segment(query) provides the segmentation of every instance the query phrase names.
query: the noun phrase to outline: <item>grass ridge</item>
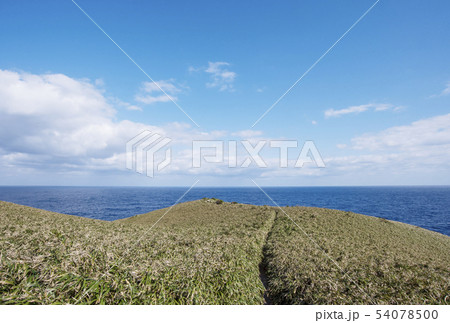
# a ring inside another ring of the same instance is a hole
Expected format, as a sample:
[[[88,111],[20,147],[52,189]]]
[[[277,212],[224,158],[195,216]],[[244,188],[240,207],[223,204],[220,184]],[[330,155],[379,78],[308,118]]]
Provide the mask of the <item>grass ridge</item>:
[[[153,230],[148,230],[168,209],[163,209],[117,221],[108,222],[55,213],[0,201],[0,304],[75,304],[79,298],[81,304],[265,304],[369,304],[369,300],[329,261],[281,211],[274,207],[221,202],[216,199],[205,199],[175,205]],[[300,207],[283,207],[284,211],[309,234],[346,271],[380,304],[448,304],[450,291],[449,264],[450,237],[402,223],[336,210]],[[261,278],[261,269],[267,278],[265,287]]]
[[[343,268],[346,273],[355,280],[356,284],[343,275],[340,269],[296,227],[288,217],[277,217],[266,248],[266,254],[268,281],[271,299],[276,304],[370,304],[372,299],[379,304],[448,304],[450,292],[449,265],[450,238],[444,235],[398,222],[341,211],[302,207],[284,207],[285,212],[307,233],[318,243],[323,250]],[[370,294],[362,293],[357,284]]]

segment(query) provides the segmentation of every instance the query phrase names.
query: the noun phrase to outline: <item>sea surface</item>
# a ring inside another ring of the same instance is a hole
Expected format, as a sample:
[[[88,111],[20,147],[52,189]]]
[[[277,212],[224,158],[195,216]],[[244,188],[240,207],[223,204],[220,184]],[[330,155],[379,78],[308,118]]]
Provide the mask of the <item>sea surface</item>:
[[[310,206],[337,209],[369,215],[407,223],[445,234],[450,236],[450,186],[411,186],[407,187],[267,187],[263,188],[270,197],[280,206]],[[186,192],[187,188],[179,187],[24,187],[16,186],[12,187],[0,186],[0,200],[12,202],[56,212],[109,221],[124,218],[162,208],[171,206]],[[230,202],[234,201],[242,203],[261,205],[275,205],[258,187],[240,187],[230,188],[202,187],[192,189],[180,202],[199,199],[206,197],[214,197]]]

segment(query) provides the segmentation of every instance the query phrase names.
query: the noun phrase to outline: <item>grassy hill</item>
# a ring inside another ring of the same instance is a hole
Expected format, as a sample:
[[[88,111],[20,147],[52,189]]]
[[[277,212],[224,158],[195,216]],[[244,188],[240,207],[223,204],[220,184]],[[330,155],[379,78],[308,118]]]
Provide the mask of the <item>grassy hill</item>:
[[[5,304],[261,304],[267,302],[274,304],[450,304],[449,263],[450,237],[405,224],[357,214],[325,209],[298,207],[277,208],[228,203],[210,199],[203,199],[113,222],[94,220],[50,212],[0,201],[0,303]]]

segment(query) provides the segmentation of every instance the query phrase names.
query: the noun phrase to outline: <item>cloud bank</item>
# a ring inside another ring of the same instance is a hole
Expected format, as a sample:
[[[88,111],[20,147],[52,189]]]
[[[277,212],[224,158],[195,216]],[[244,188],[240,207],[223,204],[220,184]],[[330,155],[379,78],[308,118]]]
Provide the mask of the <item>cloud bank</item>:
[[[226,165],[209,164],[199,169],[192,169],[192,140],[222,140],[239,138],[249,140],[252,144],[264,138],[263,131],[243,130],[230,133],[218,130],[204,132],[183,123],[173,123],[159,126],[125,120],[118,120],[116,107],[130,107],[128,103],[105,98],[103,90],[98,83],[83,79],[77,80],[62,74],[47,74],[39,75],[16,71],[0,70],[0,178],[11,177],[14,184],[14,177],[25,178],[38,171],[41,175],[39,184],[52,184],[51,180],[60,174],[83,172],[94,174],[110,171],[114,179],[117,174],[129,177],[131,173],[125,169],[125,143],[145,129],[172,138],[173,162],[159,177],[173,175],[171,184],[182,185],[187,182],[179,182],[179,177],[192,178],[200,176],[211,179],[210,184],[221,178],[237,184],[249,178],[260,178],[263,185],[294,185],[311,184],[350,183],[341,181],[351,178],[389,178],[396,174],[404,174],[404,178],[416,178],[427,174],[443,181],[449,176],[450,152],[450,114],[442,115],[415,121],[407,125],[393,127],[377,132],[355,136],[347,143],[340,145],[340,156],[332,156],[317,143],[318,147],[327,167],[323,169],[307,167],[301,169],[279,168],[279,161],[275,155],[266,154],[267,168],[259,169],[254,167],[229,169]],[[333,112],[341,115],[358,111],[395,109],[392,105],[372,105],[348,109],[344,112]],[[176,94],[179,88],[171,81],[160,81],[159,85]],[[143,94],[154,96],[158,89],[151,83],[144,83]],[[247,156],[239,154],[238,158],[241,162]],[[308,182],[304,178],[315,179]]]
[[[325,117],[328,118],[334,117],[338,117],[349,114],[357,114],[371,110],[378,111],[383,111],[392,109],[393,110],[398,110],[402,107],[396,107],[391,104],[374,104],[370,103],[372,104],[367,104],[355,106],[350,106],[350,107],[338,110],[333,109],[329,109],[324,112]]]
[[[135,97],[135,101],[148,105],[160,102],[164,102],[175,101],[179,98],[175,95],[181,92],[181,88],[174,84],[174,80],[170,79],[171,80],[164,80],[152,82],[143,82],[139,93]]]

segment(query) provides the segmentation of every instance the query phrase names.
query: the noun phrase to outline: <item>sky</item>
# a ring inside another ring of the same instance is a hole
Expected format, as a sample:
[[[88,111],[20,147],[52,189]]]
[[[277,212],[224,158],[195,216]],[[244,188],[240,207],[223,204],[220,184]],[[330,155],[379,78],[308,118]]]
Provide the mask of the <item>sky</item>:
[[[0,185],[86,185],[189,186],[199,179],[198,186],[252,186],[252,180],[263,186],[408,185],[449,185],[450,171],[450,26],[448,1],[385,0],[259,1],[26,1],[0,1]],[[126,167],[126,143],[145,130],[170,139],[171,143],[154,156],[161,163],[170,147],[171,162],[151,178]],[[223,160],[209,162],[201,156],[201,168],[193,167],[193,144],[195,140],[223,142]],[[282,140],[297,141],[297,146],[288,149],[288,167],[280,167],[280,151],[269,143]],[[321,168],[312,151],[306,152],[310,160],[301,167],[294,167],[305,143],[311,141],[325,164]],[[261,167],[250,157],[243,141],[255,147],[262,141],[259,153],[267,166]],[[237,143],[237,167],[229,167],[231,141]]]

